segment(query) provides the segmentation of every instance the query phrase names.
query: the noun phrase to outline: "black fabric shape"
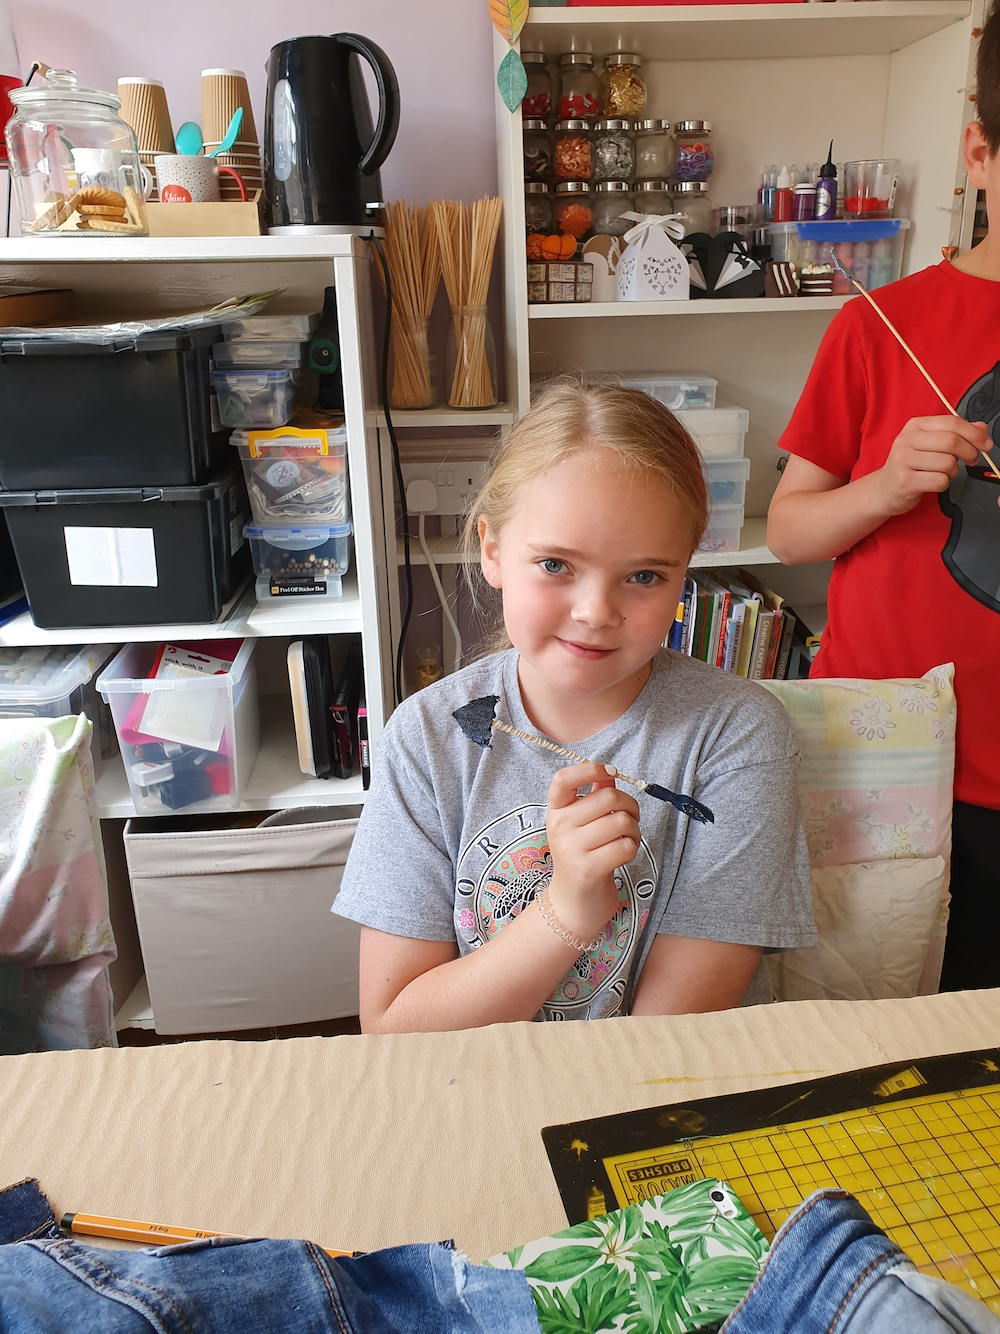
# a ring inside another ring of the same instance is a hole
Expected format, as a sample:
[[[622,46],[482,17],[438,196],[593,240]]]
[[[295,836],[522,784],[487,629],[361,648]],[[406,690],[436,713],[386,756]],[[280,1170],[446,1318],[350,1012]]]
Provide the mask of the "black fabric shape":
[[[727,231],[709,239],[705,272],[709,296],[722,299],[764,297],[764,271],[758,263],[750,257],[746,241],[737,232]]]
[[[57,1239],[62,1237],[51,1208],[36,1179],[28,1179],[0,1190],[0,1244],[9,1244],[29,1240]]]
[[[451,713],[465,735],[476,744],[485,748],[491,748],[492,725],[499,696],[492,695],[476,699]]]
[[[969,465],[960,462],[958,474],[939,497],[939,506],[951,523],[948,537],[941,554],[947,570],[965,592],[992,611],[1000,613],[1000,506],[1000,482],[983,464]],[[956,409],[957,415],[966,420],[985,422],[992,442],[991,457],[996,458],[1000,452],[996,447],[1000,434],[1000,367],[999,363],[974,382],[962,397]]]
[[[708,253],[712,238],[706,233],[692,233],[677,243],[678,247],[688,260],[690,275],[690,284],[689,299],[705,299],[709,294],[709,286],[706,275]]]
[[[671,805],[681,813],[701,823],[715,823],[714,814],[709,808],[690,796],[677,794],[657,784],[647,784],[645,790],[647,794]]]

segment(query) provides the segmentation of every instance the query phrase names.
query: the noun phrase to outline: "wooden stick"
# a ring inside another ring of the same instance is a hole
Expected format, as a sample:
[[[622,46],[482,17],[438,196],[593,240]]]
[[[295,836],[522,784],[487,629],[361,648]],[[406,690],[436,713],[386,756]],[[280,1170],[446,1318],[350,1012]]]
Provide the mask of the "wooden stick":
[[[833,262],[865,298],[889,330],[927,382],[946,409],[950,416],[958,417],[955,409],[899,332],[863,285],[851,274],[846,269],[835,254]],[[981,456],[988,467],[996,477],[1000,480],[1000,470],[986,451],[978,450]]]
[[[532,744],[558,754],[579,763],[591,763],[586,758],[542,738],[525,732],[494,718],[491,724],[493,728],[518,737]],[[633,778],[619,771],[616,776],[627,783],[641,790],[646,790],[648,785],[644,780]]]

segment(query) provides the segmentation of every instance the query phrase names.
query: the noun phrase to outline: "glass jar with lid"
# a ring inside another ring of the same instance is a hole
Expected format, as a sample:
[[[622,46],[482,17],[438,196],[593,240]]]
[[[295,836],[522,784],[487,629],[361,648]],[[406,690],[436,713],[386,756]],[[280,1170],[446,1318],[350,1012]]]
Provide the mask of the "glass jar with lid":
[[[547,64],[547,59],[543,52],[521,52],[521,60],[527,76],[527,90],[521,102],[521,115],[526,118],[539,118],[546,122],[551,118],[553,106],[552,80]]]
[[[553,231],[553,212],[552,199],[547,184],[540,182],[527,182],[525,186],[525,215],[526,233],[531,234],[551,235]]]
[[[632,181],[635,168],[635,149],[630,120],[623,118],[609,118],[595,122],[592,153],[593,161],[593,180],[598,181]]]
[[[675,146],[676,158],[673,175],[675,182],[704,182],[710,176],[715,164],[714,142],[711,135],[711,122],[702,120],[689,120],[675,123]]]
[[[636,162],[635,175],[637,180],[668,180],[673,173],[675,158],[674,141],[670,131],[670,121],[655,118],[639,121],[635,127],[635,148]]]
[[[667,180],[644,180],[635,183],[633,209],[637,213],[667,216],[675,212],[671,192],[674,187]]]
[[[550,179],[552,170],[553,140],[544,120],[540,118],[527,118],[522,121],[523,135],[523,165],[525,181],[539,181],[546,182]]]
[[[558,116],[559,120],[572,119],[591,119],[598,115],[600,108],[600,81],[593,67],[593,55],[581,52],[571,52],[560,56],[560,88],[558,104]]]
[[[640,70],[640,56],[630,53],[614,53],[606,57],[602,81],[602,114],[607,117],[641,117],[646,105],[646,88]]]
[[[51,69],[42,81],[9,90],[15,111],[6,128],[10,166],[17,193],[22,231],[26,235],[78,234],[109,237],[146,236],[147,228],[144,200],[144,178],[133,130],[116,115],[121,102],[116,94],[79,86],[74,71]]]
[[[592,147],[593,133],[590,120],[576,118],[558,121],[555,130],[553,156],[553,176],[555,180],[590,180],[592,176]]]
[[[610,180],[598,183],[595,188],[593,211],[593,225],[595,234],[600,235],[622,236],[634,225],[634,220],[622,217],[623,212],[632,211],[633,200],[629,181]]]
[[[554,216],[556,227],[560,233],[574,237],[579,242],[588,239],[593,233],[593,198],[588,181],[570,181],[557,183],[554,205]]]
[[[707,186],[702,182],[684,182],[673,186],[673,211],[684,225],[684,235],[699,232],[710,233],[712,221],[712,204],[707,192]]]

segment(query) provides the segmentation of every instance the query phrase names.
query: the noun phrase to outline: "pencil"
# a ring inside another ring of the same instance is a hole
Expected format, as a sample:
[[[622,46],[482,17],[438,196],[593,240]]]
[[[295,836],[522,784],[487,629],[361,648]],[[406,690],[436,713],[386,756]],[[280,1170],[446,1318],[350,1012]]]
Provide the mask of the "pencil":
[[[64,1231],[78,1235],[93,1236],[158,1245],[167,1245],[214,1237],[233,1237],[241,1234],[227,1234],[213,1231],[115,1218],[78,1212],[68,1212],[62,1215],[59,1226]],[[327,1254],[334,1257],[351,1256],[351,1252],[323,1248]]]

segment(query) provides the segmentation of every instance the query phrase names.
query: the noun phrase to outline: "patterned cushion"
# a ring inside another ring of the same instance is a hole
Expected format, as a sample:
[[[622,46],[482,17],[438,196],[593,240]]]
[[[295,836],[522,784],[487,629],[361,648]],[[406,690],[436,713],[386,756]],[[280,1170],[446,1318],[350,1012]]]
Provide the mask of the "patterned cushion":
[[[950,857],[955,709],[952,663],[929,670],[922,678],[886,680],[820,679],[760,682],[785,705],[792,719],[802,757],[799,779],[802,816],[812,867],[835,866],[902,857]]]

